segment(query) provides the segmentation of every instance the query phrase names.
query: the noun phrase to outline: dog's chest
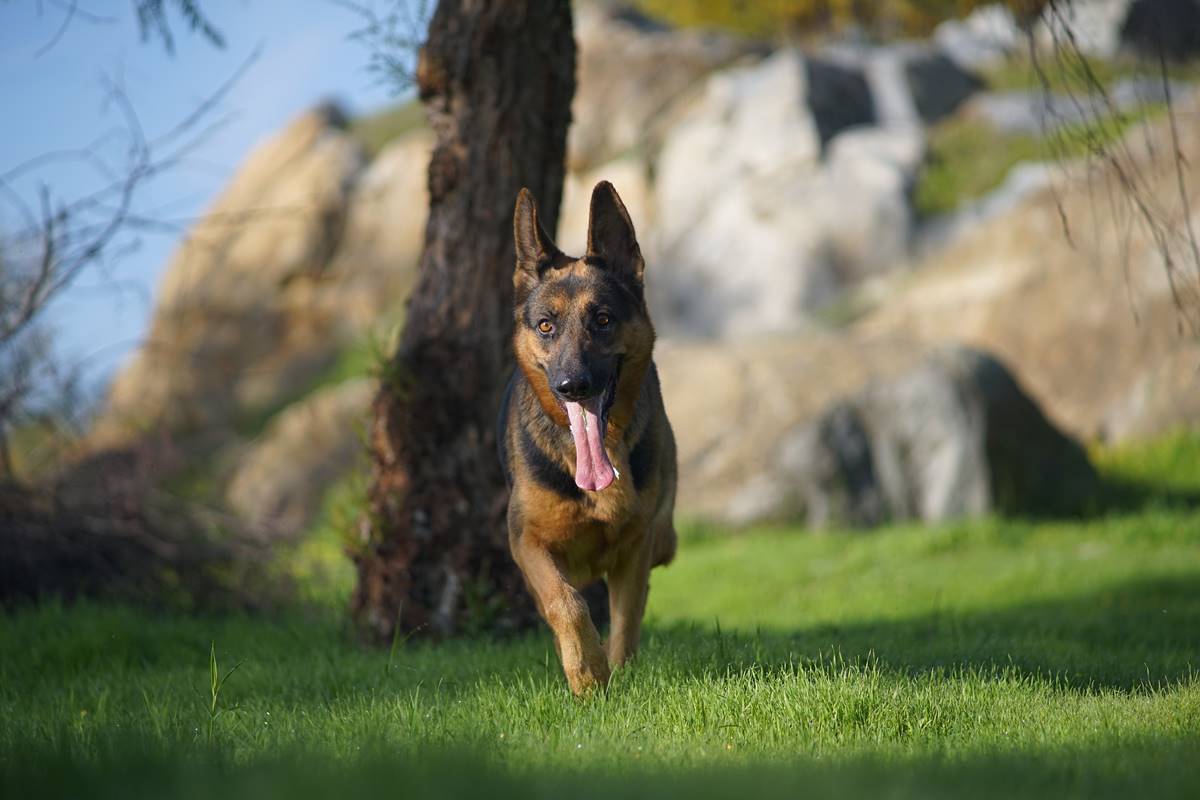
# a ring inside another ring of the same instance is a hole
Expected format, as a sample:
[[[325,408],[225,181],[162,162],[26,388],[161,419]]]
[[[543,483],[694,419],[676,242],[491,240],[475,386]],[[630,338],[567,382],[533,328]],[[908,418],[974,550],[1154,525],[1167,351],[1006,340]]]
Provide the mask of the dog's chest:
[[[623,557],[636,548],[641,536],[645,535],[645,526],[631,525],[620,526],[591,524],[578,527],[570,538],[560,543],[560,548],[565,558],[571,582],[580,587],[608,574]]]
[[[573,582],[586,583],[605,575],[645,531],[646,526],[641,519],[642,504],[632,483],[622,469],[622,477],[601,492],[588,493],[581,499],[561,499],[553,503],[546,503],[546,496],[542,494],[539,515],[530,521],[539,538],[565,558]]]

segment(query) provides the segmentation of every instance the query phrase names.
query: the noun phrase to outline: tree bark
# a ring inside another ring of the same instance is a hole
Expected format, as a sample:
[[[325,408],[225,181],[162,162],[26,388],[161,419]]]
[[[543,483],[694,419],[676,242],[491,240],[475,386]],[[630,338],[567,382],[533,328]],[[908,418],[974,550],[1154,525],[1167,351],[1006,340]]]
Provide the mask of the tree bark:
[[[374,407],[370,442],[373,476],[363,540],[353,555],[359,576],[351,607],[359,625],[373,638],[388,640],[398,632],[449,635],[463,632],[516,630],[536,621],[536,612],[508,550],[504,516],[507,495],[496,454],[494,424],[502,392],[511,368],[513,237],[512,217],[515,198],[523,185],[535,193],[546,228],[555,230],[563,182],[566,138],[575,83],[575,49],[569,0],[440,0],[417,66],[418,89],[437,140],[428,172],[430,203],[424,250],[400,346],[388,365]]]

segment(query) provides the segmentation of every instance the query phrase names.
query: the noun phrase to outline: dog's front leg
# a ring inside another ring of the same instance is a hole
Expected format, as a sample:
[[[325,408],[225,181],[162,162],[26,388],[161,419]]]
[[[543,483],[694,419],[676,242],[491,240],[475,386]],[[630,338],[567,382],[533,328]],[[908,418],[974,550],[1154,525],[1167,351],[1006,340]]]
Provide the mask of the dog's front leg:
[[[598,633],[590,616],[586,601],[569,583],[561,562],[531,536],[522,534],[513,543],[513,554],[537,603],[540,612],[552,630],[564,672],[571,690],[575,695],[583,695],[606,684],[609,677],[609,668]]]
[[[648,578],[651,567],[651,538],[648,532],[639,541],[635,548],[625,555],[607,575],[610,607],[611,630],[608,646],[608,658],[610,667],[615,670],[636,654],[640,638],[640,632],[648,595]]]

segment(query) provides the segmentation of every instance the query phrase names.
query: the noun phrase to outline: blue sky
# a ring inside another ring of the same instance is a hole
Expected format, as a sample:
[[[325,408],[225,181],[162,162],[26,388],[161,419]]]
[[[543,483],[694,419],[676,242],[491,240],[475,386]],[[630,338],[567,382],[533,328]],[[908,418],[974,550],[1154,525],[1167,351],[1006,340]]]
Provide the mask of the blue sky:
[[[141,41],[131,0],[80,0],[80,7],[112,19],[101,23],[75,18],[60,40],[39,56],[61,25],[66,4],[47,0],[0,0],[0,175],[31,158],[55,149],[81,148],[121,120],[115,109],[104,107],[103,76],[119,78],[149,135],[165,133],[221,85],[257,50],[260,55],[225,98],[219,112],[233,117],[181,167],[156,180],[138,200],[139,210],[162,218],[185,219],[199,215],[252,147],[304,109],[324,99],[335,98],[351,113],[365,113],[398,101],[366,71],[367,51],[347,36],[361,24],[356,14],[328,0],[208,0],[201,6],[227,39],[225,49],[218,49],[174,18],[175,55],[168,54],[159,40]],[[49,311],[46,319],[57,332],[60,355],[68,364],[80,364],[93,381],[108,376],[145,333],[158,281],[178,238],[171,233],[140,233],[136,249],[85,275]],[[41,184],[49,185],[56,196],[68,201],[98,186],[99,177],[79,164],[55,166],[15,181],[14,188],[27,200],[36,198]],[[0,227],[12,231],[20,221],[11,205],[0,205]]]

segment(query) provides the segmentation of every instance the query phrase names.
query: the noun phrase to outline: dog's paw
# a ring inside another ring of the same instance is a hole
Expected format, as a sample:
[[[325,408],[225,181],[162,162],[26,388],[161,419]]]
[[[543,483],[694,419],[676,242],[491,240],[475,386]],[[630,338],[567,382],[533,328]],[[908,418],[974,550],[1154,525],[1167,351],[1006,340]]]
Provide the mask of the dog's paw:
[[[610,675],[607,659],[601,656],[597,659],[593,659],[574,670],[567,671],[566,676],[571,690],[574,695],[581,698],[591,696],[604,690],[607,685]]]

